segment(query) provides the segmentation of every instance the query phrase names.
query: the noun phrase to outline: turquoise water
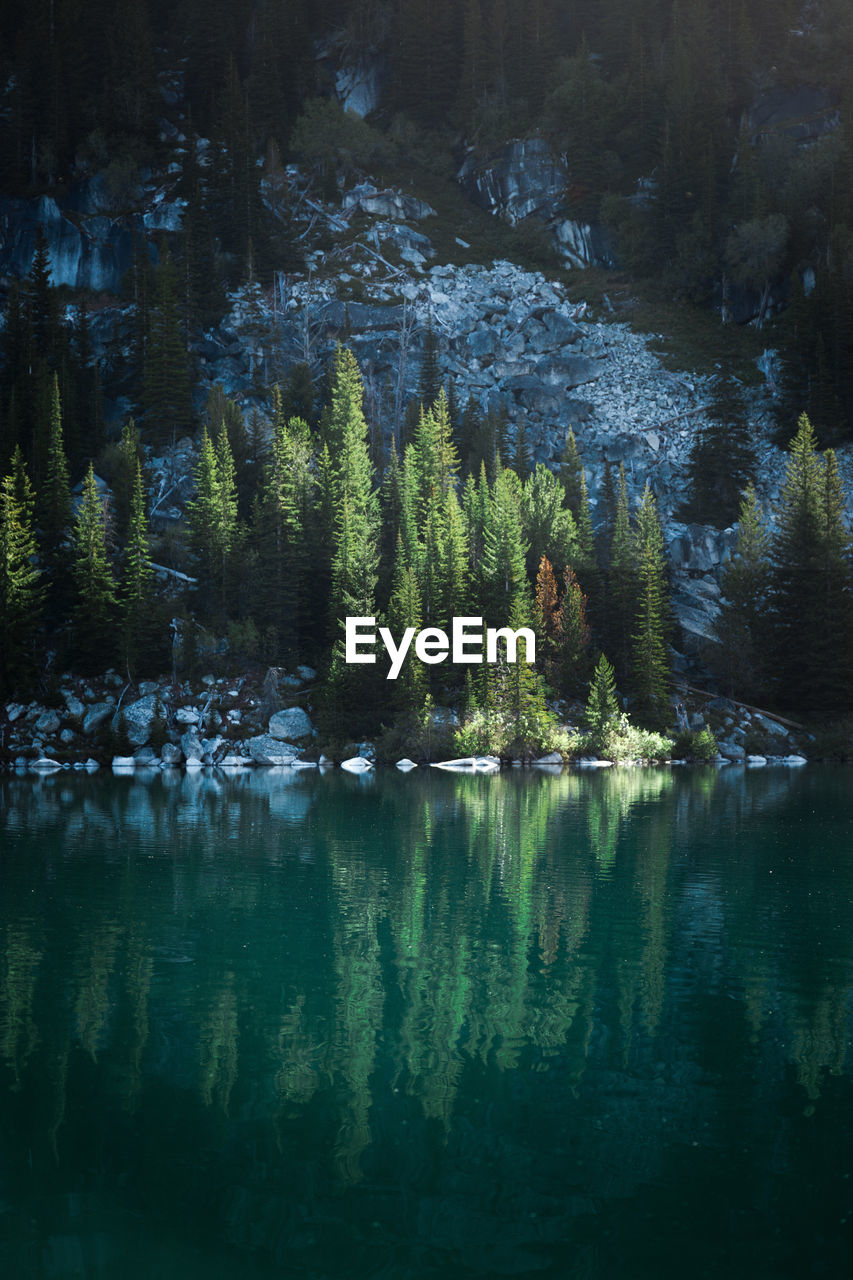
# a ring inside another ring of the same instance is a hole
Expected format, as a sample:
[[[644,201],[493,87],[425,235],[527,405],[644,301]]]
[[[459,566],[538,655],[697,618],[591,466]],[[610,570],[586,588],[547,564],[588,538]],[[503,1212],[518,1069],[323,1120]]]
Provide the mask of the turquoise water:
[[[853,963],[853,770],[813,767],[790,770],[613,770],[592,775],[457,777],[426,771],[361,778],[260,771],[246,777],[0,779],[0,1275],[14,1279],[65,1277],[176,1280],[555,1276],[573,1280],[723,1277],[727,1280],[846,1276],[853,1253],[853,1096],[850,1046]]]

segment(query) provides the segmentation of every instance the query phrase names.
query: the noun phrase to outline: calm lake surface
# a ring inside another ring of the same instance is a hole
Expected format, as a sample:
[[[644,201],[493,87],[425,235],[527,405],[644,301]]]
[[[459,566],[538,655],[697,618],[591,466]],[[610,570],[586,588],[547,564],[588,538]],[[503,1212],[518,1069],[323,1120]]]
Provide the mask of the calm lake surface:
[[[0,1275],[11,1280],[75,1277],[135,1280],[230,1280],[298,1276],[321,1280],[548,1275],[578,1280],[841,1278],[853,1259],[853,770],[816,766],[798,770],[630,770],[459,778],[428,770],[363,778],[269,770],[229,779],[219,775],[0,779]]]

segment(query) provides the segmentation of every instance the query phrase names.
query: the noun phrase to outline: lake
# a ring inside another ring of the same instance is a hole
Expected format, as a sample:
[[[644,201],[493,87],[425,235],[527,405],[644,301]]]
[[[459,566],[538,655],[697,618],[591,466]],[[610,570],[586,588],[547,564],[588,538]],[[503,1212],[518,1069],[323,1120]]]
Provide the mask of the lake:
[[[0,778],[0,1274],[10,1280],[222,1280],[293,1276],[322,1280],[545,1275],[575,1280],[840,1278],[853,1258],[853,1090],[851,1083],[853,952],[853,769],[815,765],[800,769],[637,769],[464,777],[423,770],[363,777],[270,770],[237,775]]]

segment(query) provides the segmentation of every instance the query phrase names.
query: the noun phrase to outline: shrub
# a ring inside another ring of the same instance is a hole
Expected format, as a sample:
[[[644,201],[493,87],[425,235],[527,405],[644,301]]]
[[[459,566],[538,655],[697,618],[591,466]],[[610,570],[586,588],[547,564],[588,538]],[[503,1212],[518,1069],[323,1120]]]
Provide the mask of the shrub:
[[[698,732],[690,731],[684,731],[678,734],[672,745],[671,754],[673,759],[689,759],[706,762],[711,760],[718,754],[718,748],[716,740],[710,728],[706,726]]]

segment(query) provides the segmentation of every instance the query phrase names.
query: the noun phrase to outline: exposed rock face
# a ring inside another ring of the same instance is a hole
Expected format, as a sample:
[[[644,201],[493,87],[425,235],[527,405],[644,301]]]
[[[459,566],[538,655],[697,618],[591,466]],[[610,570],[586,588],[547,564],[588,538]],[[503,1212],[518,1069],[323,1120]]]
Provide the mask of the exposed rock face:
[[[273,714],[269,721],[269,734],[275,739],[288,742],[296,742],[303,738],[310,736],[313,731],[313,725],[307,713],[301,707],[291,707]]]
[[[457,180],[471,200],[482,208],[504,217],[513,225],[532,215],[547,222],[554,235],[556,246],[569,265],[579,267],[594,265],[613,265],[613,249],[608,237],[601,228],[566,218],[562,205],[570,176],[562,159],[554,155],[544,138],[512,139],[499,150],[482,157],[471,151],[458,172]]]
[[[94,216],[80,220],[79,226],[64,214],[56,200],[47,195],[34,200],[0,199],[0,273],[23,277],[29,271],[35,248],[36,226],[41,225],[47,241],[52,285],[116,293],[120,291],[122,278],[131,265],[133,250],[133,225],[127,219],[115,220],[105,216]]]
[[[747,127],[753,144],[775,136],[782,136],[792,139],[802,145],[806,145],[835,130],[840,122],[840,114],[830,89],[817,86],[801,85],[793,89],[778,87],[768,90],[753,102],[747,113]]]
[[[480,207],[503,215],[513,224],[533,214],[549,217],[555,213],[566,188],[568,175],[564,164],[552,154],[547,142],[542,138],[533,137],[528,139],[513,139],[498,151],[481,158],[473,152],[466,158],[456,177],[465,192]]]

